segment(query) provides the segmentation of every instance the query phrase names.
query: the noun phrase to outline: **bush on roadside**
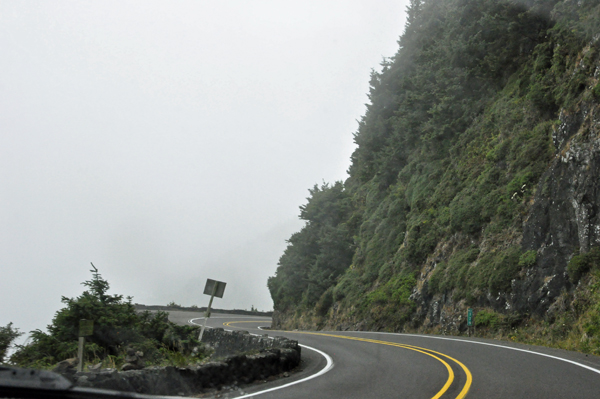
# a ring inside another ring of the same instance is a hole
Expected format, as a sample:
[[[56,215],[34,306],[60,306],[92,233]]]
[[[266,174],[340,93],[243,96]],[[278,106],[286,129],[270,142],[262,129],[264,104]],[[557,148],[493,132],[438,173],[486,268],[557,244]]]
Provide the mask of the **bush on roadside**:
[[[143,352],[145,362],[152,364],[181,364],[183,357],[192,361],[202,360],[196,355],[204,352],[193,349],[199,345],[196,328],[189,326],[179,326],[168,321],[168,314],[160,311],[153,313],[148,311],[137,313],[132,303],[132,298],[108,294],[109,283],[101,277],[95,266],[92,279],[81,283],[88,288],[77,298],[62,297],[62,301],[66,306],[56,313],[46,332],[39,329],[31,332],[30,344],[16,346],[17,350],[10,358],[11,363],[24,367],[47,368],[60,361],[77,356],[77,347],[80,319],[94,320],[94,334],[86,338],[86,358],[94,361],[111,364],[117,367],[122,364],[128,347]]]

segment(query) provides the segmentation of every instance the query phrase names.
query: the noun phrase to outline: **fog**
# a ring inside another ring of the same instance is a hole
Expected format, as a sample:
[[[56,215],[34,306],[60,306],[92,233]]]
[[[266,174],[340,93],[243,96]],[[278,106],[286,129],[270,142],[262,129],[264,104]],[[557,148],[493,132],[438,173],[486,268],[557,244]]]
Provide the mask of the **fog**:
[[[398,39],[403,30],[406,1],[95,1],[0,1],[0,301],[0,326],[12,321],[22,332],[45,327],[61,307],[60,296],[75,297],[83,291],[82,282],[90,278],[90,261],[111,284],[110,292],[133,296],[133,303],[206,305],[209,298],[201,294],[207,277],[228,282],[224,298],[215,300],[214,307],[271,310],[273,305],[265,282],[274,273],[289,236],[302,227],[298,211],[313,184],[345,179],[353,147],[352,135],[365,109],[370,71],[396,52]]]

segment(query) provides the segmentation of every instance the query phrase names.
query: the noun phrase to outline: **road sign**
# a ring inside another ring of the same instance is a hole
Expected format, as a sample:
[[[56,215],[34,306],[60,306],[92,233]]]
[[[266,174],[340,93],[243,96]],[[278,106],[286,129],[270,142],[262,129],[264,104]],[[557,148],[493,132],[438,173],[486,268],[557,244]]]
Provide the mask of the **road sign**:
[[[470,326],[468,327],[473,326],[473,310],[472,308],[468,308],[467,313],[467,325]]]
[[[79,325],[79,336],[82,337],[89,336],[93,335],[93,320],[91,320],[81,319]]]
[[[224,293],[224,292],[226,284],[227,283],[209,279],[208,278],[205,286],[204,293],[206,295],[214,296],[213,295],[219,298],[222,298]]]
[[[206,286],[205,284],[204,294],[211,296],[207,309],[205,316],[204,321],[198,340],[201,341],[206,325],[206,321],[210,316],[211,312],[211,308],[214,297],[222,298],[225,289],[226,283],[210,279],[207,279]]]

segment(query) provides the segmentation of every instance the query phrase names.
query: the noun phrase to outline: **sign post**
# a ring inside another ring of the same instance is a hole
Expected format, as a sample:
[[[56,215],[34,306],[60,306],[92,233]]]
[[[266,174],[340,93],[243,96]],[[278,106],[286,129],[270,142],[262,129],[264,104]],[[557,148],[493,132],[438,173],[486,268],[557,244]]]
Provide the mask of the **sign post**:
[[[473,310],[472,308],[468,308],[467,311],[467,324],[469,332],[470,332],[471,328],[473,325]]]
[[[212,304],[214,297],[222,298],[225,290],[226,283],[210,279],[207,279],[204,291],[204,295],[210,295],[211,297],[206,311],[204,320],[198,340],[201,341],[205,330],[207,320],[210,316],[211,312],[210,312]]]
[[[83,354],[85,342],[85,337],[93,335],[93,320],[81,319],[79,325],[79,334],[78,357],[78,362],[77,371],[82,373],[83,369]]]

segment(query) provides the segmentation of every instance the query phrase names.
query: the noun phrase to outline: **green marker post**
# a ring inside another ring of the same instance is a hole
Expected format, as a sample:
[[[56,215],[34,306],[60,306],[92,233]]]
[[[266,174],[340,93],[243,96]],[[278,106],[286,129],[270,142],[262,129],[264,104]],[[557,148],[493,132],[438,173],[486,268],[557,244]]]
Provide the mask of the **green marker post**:
[[[470,335],[471,329],[473,326],[473,310],[472,308],[468,308],[467,311],[467,323],[469,335]]]

